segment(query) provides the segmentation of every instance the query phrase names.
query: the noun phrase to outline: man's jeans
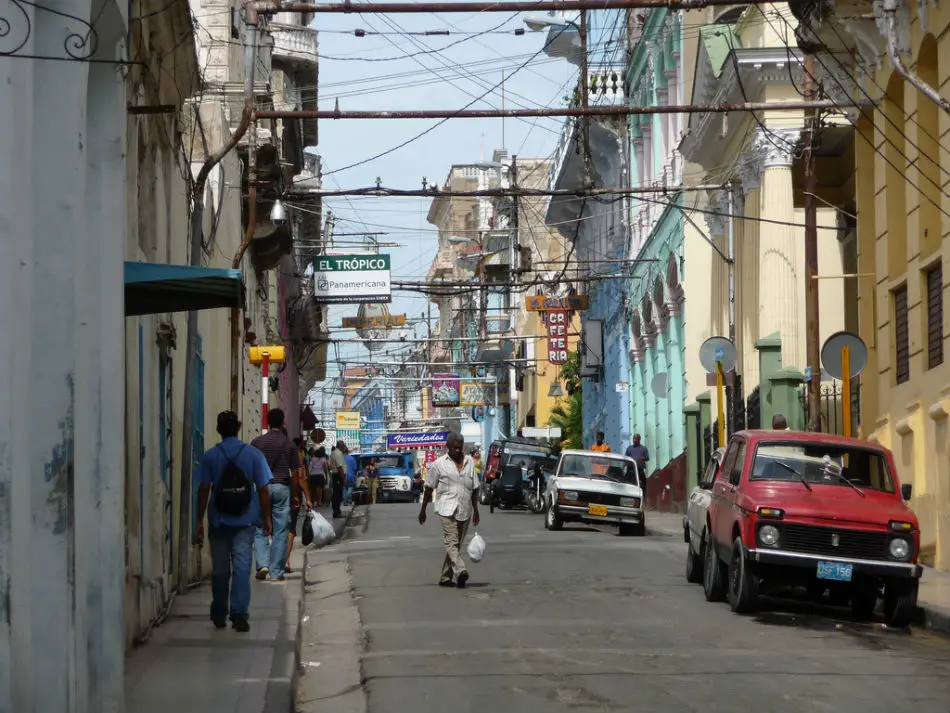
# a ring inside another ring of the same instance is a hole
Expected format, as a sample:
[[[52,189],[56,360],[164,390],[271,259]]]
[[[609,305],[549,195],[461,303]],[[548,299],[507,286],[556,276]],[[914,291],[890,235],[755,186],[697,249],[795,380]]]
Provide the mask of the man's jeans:
[[[251,561],[255,530],[254,526],[242,527],[234,527],[222,526],[209,530],[209,539],[212,561],[212,590],[211,619],[216,620],[223,620],[229,615],[248,617],[251,594]]]
[[[286,563],[288,546],[288,529],[290,517],[290,489],[288,485],[272,483],[268,485],[270,498],[273,530],[271,538],[266,537],[263,533],[262,529],[258,528],[254,544],[255,557],[257,570],[267,566],[270,579],[278,579],[283,576]]]
[[[344,494],[344,479],[338,475],[332,477],[332,501],[331,501],[333,513],[336,514],[340,512]]]

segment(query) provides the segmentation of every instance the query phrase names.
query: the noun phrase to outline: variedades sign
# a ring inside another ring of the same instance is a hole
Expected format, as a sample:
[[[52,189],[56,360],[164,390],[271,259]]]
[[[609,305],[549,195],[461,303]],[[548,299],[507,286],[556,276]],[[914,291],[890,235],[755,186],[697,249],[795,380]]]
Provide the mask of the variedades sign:
[[[314,261],[314,297],[320,302],[351,303],[370,302],[391,303],[391,287],[390,256],[386,254],[374,255],[357,255],[321,256]]]
[[[441,447],[445,445],[447,441],[448,432],[438,432],[428,433],[419,432],[415,433],[402,433],[388,434],[387,439],[387,449],[412,448],[426,448]]]

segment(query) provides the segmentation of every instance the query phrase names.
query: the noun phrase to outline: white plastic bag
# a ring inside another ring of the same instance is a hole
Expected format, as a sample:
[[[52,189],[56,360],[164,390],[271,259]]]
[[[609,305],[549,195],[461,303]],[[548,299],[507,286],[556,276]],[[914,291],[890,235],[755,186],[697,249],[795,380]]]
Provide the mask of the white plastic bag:
[[[321,547],[331,542],[335,539],[336,535],[335,531],[331,523],[324,517],[315,511],[311,510],[309,516],[314,535],[313,546],[317,547]]]
[[[485,541],[476,531],[469,543],[467,551],[469,557],[473,562],[477,562],[481,561],[484,555],[486,547]]]

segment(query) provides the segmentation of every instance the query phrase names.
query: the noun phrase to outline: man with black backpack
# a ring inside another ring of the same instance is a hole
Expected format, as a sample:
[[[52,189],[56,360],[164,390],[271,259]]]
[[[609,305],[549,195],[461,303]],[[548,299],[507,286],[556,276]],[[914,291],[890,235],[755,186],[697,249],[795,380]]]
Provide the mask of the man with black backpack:
[[[251,569],[254,538],[258,525],[268,534],[272,528],[268,487],[271,480],[271,471],[263,454],[237,437],[241,425],[236,413],[226,410],[217,416],[217,430],[222,439],[220,443],[205,453],[198,466],[196,477],[199,484],[196,539],[199,545],[204,541],[204,517],[207,509],[212,560],[212,588],[211,619],[217,628],[225,628],[229,615],[235,631],[244,632],[249,630],[249,609],[251,593]]]

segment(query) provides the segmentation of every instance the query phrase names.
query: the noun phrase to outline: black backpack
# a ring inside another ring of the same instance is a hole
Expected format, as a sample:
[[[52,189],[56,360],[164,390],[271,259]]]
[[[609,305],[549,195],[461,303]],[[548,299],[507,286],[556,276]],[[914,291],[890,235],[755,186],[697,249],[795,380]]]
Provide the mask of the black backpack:
[[[214,489],[214,501],[216,508],[221,515],[239,516],[244,514],[250,506],[253,494],[253,485],[242,469],[237,465],[236,460],[247,446],[243,446],[234,459],[229,459],[225,465]]]

